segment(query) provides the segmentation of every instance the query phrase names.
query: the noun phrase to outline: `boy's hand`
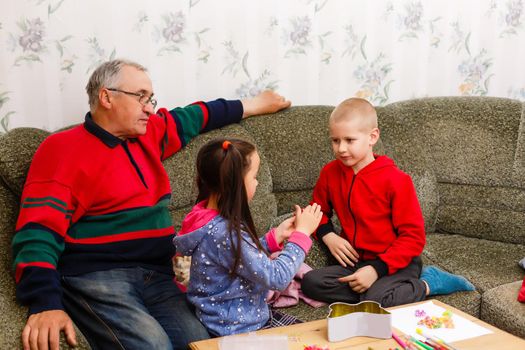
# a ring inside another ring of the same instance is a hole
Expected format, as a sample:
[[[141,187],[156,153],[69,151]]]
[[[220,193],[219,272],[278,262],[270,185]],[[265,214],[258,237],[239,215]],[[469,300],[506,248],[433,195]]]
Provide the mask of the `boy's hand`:
[[[275,232],[275,237],[277,244],[281,244],[284,240],[289,238],[292,233],[295,229],[294,223],[295,221],[295,216],[293,216],[283,221],[280,225],[276,227]]]
[[[321,206],[316,203],[311,204],[313,205],[309,205],[302,210],[298,205],[295,205],[295,230],[303,233],[309,236],[315,231],[319,224],[321,220],[322,216]]]
[[[251,98],[244,99],[241,101],[244,109],[243,118],[246,118],[255,115],[274,113],[282,109],[287,108],[291,105],[291,102],[284,97],[270,90],[266,90]]]
[[[374,282],[378,279],[378,275],[376,270],[370,264],[359,269],[354,273],[348,276],[343,277],[338,279],[338,281],[349,284],[350,288],[354,291],[358,293],[363,293],[367,291]]]
[[[348,241],[333,232],[331,232],[322,237],[323,242],[327,245],[331,253],[343,267],[347,267],[347,264],[351,266],[355,266],[355,263],[358,261],[359,255]]]

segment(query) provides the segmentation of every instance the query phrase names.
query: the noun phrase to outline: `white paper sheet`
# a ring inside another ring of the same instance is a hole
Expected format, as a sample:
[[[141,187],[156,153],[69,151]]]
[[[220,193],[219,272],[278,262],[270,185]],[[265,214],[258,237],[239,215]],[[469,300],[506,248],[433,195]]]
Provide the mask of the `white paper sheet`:
[[[443,313],[447,310],[437,305],[430,301],[418,305],[395,309],[390,311],[392,315],[392,326],[404,333],[412,336],[419,340],[425,339],[416,333],[416,328],[420,328],[426,335],[438,337],[447,342],[452,342],[472,338],[483,335],[492,333],[492,331],[476,324],[456,314],[452,313],[452,318],[455,328],[442,328],[430,329],[423,325],[417,324],[421,317],[416,317],[416,310],[423,310],[427,316],[432,316],[441,317]]]

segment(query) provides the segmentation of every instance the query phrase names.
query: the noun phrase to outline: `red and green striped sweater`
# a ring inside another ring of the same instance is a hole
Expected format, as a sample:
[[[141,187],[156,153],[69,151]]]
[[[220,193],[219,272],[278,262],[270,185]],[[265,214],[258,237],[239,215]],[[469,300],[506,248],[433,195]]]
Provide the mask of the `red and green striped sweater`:
[[[171,110],[161,109],[149,118],[146,134],[135,139],[121,140],[98,126],[88,113],[83,125],[49,136],[40,146],[34,156],[23,191],[20,212],[13,241],[14,267],[17,285],[17,298],[23,304],[28,305],[30,314],[55,309],[63,309],[60,275],[74,275],[115,268],[138,266],[172,274],[171,259],[174,253],[172,242],[174,228],[167,207],[171,194],[168,176],[162,164],[163,160],[180,150],[192,138],[200,133],[239,121],[243,113],[242,102],[219,99],[205,103],[201,102],[185,107]]]

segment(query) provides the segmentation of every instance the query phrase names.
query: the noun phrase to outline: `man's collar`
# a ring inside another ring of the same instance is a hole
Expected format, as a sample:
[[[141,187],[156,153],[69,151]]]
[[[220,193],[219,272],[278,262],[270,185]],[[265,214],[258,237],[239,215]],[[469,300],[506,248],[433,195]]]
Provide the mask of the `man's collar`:
[[[85,117],[84,128],[89,132],[98,138],[107,146],[111,148],[114,148],[125,141],[113,135],[95,123],[90,112],[88,112]]]

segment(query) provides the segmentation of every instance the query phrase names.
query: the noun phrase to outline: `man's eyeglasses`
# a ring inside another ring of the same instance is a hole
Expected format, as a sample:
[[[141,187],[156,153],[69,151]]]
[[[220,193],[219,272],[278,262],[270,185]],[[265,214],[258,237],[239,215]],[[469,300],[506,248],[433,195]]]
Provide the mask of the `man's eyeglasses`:
[[[149,96],[143,93],[138,93],[126,91],[114,88],[107,88],[107,90],[117,92],[123,93],[129,95],[135,96],[139,98],[138,101],[144,106],[150,103],[152,104],[153,108],[156,108],[157,104],[157,100],[153,98],[153,94]]]

